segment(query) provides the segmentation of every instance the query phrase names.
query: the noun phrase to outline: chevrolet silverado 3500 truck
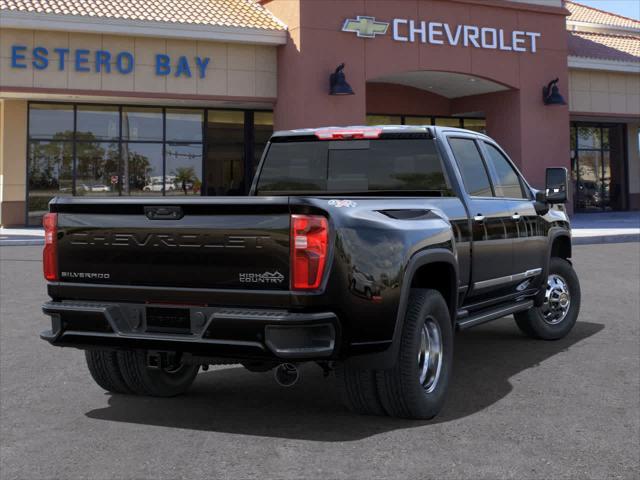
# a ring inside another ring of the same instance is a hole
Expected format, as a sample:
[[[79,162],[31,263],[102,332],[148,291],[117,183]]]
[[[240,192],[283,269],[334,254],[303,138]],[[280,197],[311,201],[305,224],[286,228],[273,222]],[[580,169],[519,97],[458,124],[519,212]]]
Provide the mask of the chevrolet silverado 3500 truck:
[[[53,326],[40,335],[54,346],[84,348],[89,371],[100,387],[117,394],[172,396],[186,392],[202,366],[239,363],[252,371],[274,370],[281,385],[295,383],[301,362],[316,362],[328,372],[335,372],[347,406],[356,412],[410,418],[432,418],[441,410],[451,376],[455,332],[512,314],[524,335],[551,341],[565,336],[574,327],[580,308],[580,285],[571,263],[570,226],[563,205],[567,198],[567,170],[560,168],[548,169],[546,190],[534,191],[495,141],[479,133],[451,128],[404,126],[297,129],[274,134],[267,146],[248,197],[187,197],[57,198],[50,202],[50,212],[45,217],[44,273],[51,301],[42,306]]]

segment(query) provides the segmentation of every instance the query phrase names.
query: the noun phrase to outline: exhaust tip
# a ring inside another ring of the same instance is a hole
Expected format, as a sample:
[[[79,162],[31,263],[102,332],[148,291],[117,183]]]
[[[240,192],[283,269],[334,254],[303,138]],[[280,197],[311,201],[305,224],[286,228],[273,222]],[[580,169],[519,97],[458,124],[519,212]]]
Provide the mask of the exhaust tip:
[[[289,363],[285,363],[278,365],[274,371],[274,376],[276,383],[283,387],[290,387],[294,385],[299,381],[300,377],[300,373],[298,368],[296,365]]]

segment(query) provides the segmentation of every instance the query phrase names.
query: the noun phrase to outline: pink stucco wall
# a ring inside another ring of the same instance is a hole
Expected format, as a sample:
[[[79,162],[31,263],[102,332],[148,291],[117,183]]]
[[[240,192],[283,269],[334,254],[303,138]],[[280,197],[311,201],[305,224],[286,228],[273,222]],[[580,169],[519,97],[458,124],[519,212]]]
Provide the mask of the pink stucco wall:
[[[278,98],[275,110],[276,128],[282,129],[331,125],[363,124],[367,113],[386,113],[422,115],[440,115],[480,111],[485,113],[489,135],[501,143],[534,185],[542,185],[546,166],[569,165],[569,107],[547,107],[542,102],[542,86],[559,76],[561,88],[566,96],[568,79],[565,10],[499,0],[269,0],[262,3],[289,26],[290,38],[288,44],[280,48]],[[390,33],[373,39],[358,38],[355,34],[341,31],[343,20],[366,14],[385,21],[400,18],[502,28],[506,31],[526,31],[541,32],[537,52],[513,52],[393,41]],[[508,87],[509,91],[450,100],[418,89],[379,83],[375,80],[384,75],[426,70],[460,73],[487,79]],[[356,92],[354,96],[334,97],[328,95],[328,75],[342,62],[346,63],[347,80]]]

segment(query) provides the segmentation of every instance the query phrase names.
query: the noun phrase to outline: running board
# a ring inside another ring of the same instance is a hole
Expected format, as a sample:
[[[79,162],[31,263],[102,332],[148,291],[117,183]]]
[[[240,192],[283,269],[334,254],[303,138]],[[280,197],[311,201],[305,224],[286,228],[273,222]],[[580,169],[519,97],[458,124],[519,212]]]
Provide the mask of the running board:
[[[458,329],[463,330],[512,314],[518,312],[528,310],[534,306],[533,300],[526,300],[504,306],[482,311],[478,313],[472,314],[463,320],[457,322]]]

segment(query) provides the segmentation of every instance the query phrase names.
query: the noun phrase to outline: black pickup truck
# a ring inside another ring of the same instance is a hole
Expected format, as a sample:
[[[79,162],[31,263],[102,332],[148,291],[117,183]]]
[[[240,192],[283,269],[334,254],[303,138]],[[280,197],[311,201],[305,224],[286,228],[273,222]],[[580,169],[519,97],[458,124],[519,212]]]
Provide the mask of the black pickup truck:
[[[56,198],[45,218],[44,272],[51,300],[42,307],[53,323],[40,337],[56,346],[85,349],[89,372],[101,387],[113,393],[170,396],[186,392],[200,369],[217,364],[241,364],[252,371],[274,370],[277,382],[287,386],[296,382],[300,362],[315,362],[328,373],[335,372],[347,406],[357,412],[409,418],[432,418],[441,409],[452,374],[454,332],[513,314],[518,328],[531,337],[550,340],[562,338],[574,327],[580,307],[580,285],[570,262],[572,248],[568,218],[563,207],[567,197],[567,170],[560,168],[548,169],[546,190],[533,190],[497,143],[482,134],[458,129],[423,126],[383,126],[294,130],[274,134],[265,151],[248,197],[200,197]]]

